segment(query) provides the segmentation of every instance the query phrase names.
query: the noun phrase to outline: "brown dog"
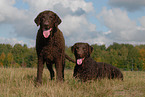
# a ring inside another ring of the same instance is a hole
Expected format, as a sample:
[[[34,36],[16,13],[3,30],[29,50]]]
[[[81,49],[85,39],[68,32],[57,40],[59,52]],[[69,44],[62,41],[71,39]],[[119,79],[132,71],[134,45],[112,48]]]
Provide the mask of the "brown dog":
[[[71,49],[75,56],[76,60],[76,65],[74,69],[74,74],[72,75],[76,78],[79,78],[80,80],[85,81],[94,79],[98,79],[106,77],[110,79],[116,78],[124,80],[123,79],[123,75],[119,69],[109,64],[101,62],[97,62],[93,60],[90,56],[91,52],[93,51],[93,47],[92,47],[87,43],[78,43],[74,44],[71,48]]]
[[[52,80],[54,77],[54,72],[52,66],[52,64],[55,64],[56,69],[57,79],[59,81],[63,81],[64,77],[64,72],[65,60],[65,56],[66,56],[67,59],[69,57],[66,55],[65,54],[65,41],[63,35],[63,33],[59,30],[58,26],[61,22],[61,20],[57,15],[57,14],[51,11],[43,11],[34,19],[36,20],[34,20],[38,27],[40,24],[40,27],[37,34],[36,43],[36,48],[38,59],[37,76],[37,83],[41,84],[42,82],[42,74],[44,66],[45,61],[48,69],[49,69],[51,78]]]

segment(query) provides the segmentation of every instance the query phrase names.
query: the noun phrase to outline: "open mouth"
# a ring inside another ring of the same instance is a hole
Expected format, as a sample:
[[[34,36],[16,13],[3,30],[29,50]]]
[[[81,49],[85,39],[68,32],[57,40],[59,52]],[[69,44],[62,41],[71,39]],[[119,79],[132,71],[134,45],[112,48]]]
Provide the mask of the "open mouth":
[[[46,39],[47,38],[50,36],[50,31],[53,29],[51,28],[49,29],[44,29],[43,31],[43,35]]]
[[[82,61],[86,58],[80,58],[78,59],[77,60],[77,64],[80,65],[84,62]]]

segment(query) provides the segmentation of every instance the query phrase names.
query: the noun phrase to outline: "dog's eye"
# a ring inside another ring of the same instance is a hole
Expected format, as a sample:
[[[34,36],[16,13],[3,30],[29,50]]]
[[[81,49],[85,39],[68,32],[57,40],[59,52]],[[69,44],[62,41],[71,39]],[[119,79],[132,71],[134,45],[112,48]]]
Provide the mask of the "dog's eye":
[[[83,48],[84,51],[86,51],[86,48]]]
[[[45,21],[46,20],[44,16],[43,18],[42,16],[41,21]]]
[[[76,47],[76,50],[80,49],[78,48],[80,47]]]
[[[51,16],[48,18],[52,19],[54,17]]]

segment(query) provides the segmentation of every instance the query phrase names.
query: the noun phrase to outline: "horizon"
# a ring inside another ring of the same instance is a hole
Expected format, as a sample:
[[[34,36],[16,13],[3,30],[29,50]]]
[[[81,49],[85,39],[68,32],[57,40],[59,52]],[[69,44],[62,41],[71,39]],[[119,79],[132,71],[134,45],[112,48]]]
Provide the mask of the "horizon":
[[[136,46],[140,46],[145,45],[145,44],[133,44],[125,43],[121,43],[113,42],[113,43],[109,45],[109,46],[104,45],[106,44],[96,44],[98,43],[94,44],[88,44],[92,46],[93,45],[103,46],[103,45],[107,48],[106,49],[110,46],[115,44],[114,43],[116,43],[120,45],[124,44],[127,45],[131,45],[135,47]],[[26,45],[28,49],[29,48],[36,48],[34,47],[36,46],[30,47],[26,44],[23,44],[18,43],[14,44],[4,43],[0,43],[1,46],[1,44],[4,45],[2,44],[7,45],[11,45],[13,47],[17,44],[19,44],[24,47]],[[65,47],[69,48],[74,45],[69,46],[65,45]]]

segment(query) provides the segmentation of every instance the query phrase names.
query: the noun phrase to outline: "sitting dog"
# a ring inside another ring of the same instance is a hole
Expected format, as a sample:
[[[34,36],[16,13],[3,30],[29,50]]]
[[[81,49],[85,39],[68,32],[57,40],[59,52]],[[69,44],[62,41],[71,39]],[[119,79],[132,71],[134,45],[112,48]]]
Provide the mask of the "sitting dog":
[[[74,69],[74,74],[72,75],[76,78],[79,78],[80,80],[85,81],[95,79],[99,79],[107,77],[107,78],[112,79],[117,78],[123,80],[123,75],[119,69],[109,64],[101,62],[97,62],[93,60],[90,56],[91,52],[92,54],[93,48],[94,47],[92,47],[87,43],[78,43],[74,44],[71,48],[71,49],[75,56],[76,60],[76,65]]]

